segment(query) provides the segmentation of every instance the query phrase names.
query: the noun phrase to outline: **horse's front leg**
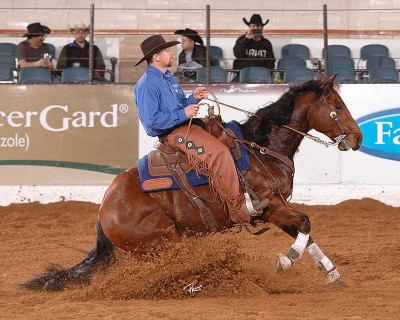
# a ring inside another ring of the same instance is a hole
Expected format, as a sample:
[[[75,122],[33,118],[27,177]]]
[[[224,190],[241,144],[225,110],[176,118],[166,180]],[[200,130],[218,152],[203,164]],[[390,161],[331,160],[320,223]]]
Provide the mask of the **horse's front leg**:
[[[269,222],[273,223],[295,239],[295,241],[289,249],[287,253],[280,253],[277,255],[276,266],[276,272],[282,272],[291,268],[295,262],[299,261],[306,250],[310,255],[317,266],[319,270],[323,270],[327,273],[326,278],[326,283],[329,284],[335,282],[342,282],[340,274],[331,261],[322,251],[310,236],[311,226],[309,219],[307,215],[288,206],[285,204],[280,203],[276,204],[271,204],[270,208],[265,217]]]

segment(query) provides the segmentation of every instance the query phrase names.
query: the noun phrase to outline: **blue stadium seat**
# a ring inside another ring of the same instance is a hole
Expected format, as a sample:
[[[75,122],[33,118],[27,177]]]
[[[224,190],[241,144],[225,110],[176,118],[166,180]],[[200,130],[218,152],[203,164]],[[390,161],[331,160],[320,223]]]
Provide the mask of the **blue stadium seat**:
[[[0,43],[0,55],[6,55],[11,56],[15,58],[16,56],[16,51],[17,45],[16,45],[12,43]]]
[[[241,70],[239,78],[240,78],[239,82],[258,83],[270,83],[271,81],[271,74],[269,70],[265,68],[261,67],[248,67]]]
[[[5,66],[0,66],[0,81],[5,82],[3,81],[9,82],[13,82],[14,75],[13,74],[13,68],[12,68]]]
[[[89,81],[89,68],[81,67],[69,67],[71,68],[67,68],[62,71],[61,80],[62,83],[88,83]]]
[[[210,80],[211,83],[223,83],[227,82],[228,75],[226,70],[218,66],[214,66],[210,67],[211,71]],[[205,67],[201,67],[203,68],[198,69],[196,82],[199,83],[204,83],[206,82],[207,72],[207,68]]]
[[[284,82],[288,83],[297,82],[301,82],[310,80],[314,80],[314,75],[313,70],[312,70],[308,68],[291,68],[293,69],[289,69],[284,72]]]
[[[222,48],[221,48],[217,46],[210,46],[211,65],[214,66],[221,66],[221,61],[224,62],[224,57]]]
[[[278,60],[277,70],[278,69],[284,70],[292,68],[297,68],[306,67],[306,61],[302,58],[282,58]]]
[[[396,64],[394,59],[390,57],[380,56],[375,56],[377,57],[372,57],[367,60],[366,67],[368,69],[372,69],[376,67],[387,67],[396,69]]]
[[[331,76],[335,74],[337,74],[336,80],[334,80],[338,83],[358,83],[355,76],[354,69],[343,66],[335,66],[329,69],[329,76]]]
[[[14,57],[10,55],[0,55],[0,66],[6,66],[11,68],[15,68],[16,66],[16,62],[15,57]]]
[[[22,69],[21,69],[19,73],[19,82],[23,84],[45,83],[51,83],[51,77],[50,72],[48,68],[40,67],[27,67]]]
[[[56,49],[54,45],[49,43],[45,43],[49,48],[50,49],[50,53],[52,57],[52,59],[55,59],[56,57]]]
[[[399,83],[399,75],[397,70],[392,68],[386,67],[376,67],[372,69],[371,69],[369,74],[370,82],[373,83]]]
[[[366,45],[361,48],[360,51],[360,55],[361,59],[366,60],[367,60],[372,57],[379,56],[389,56],[389,52],[388,48],[384,45],[378,44],[369,44],[371,45]]]
[[[338,57],[346,57],[351,58],[351,51],[349,47],[342,45],[328,45],[328,56],[329,58]],[[324,58],[325,49],[325,47],[322,51],[322,55]]]
[[[336,58],[331,58],[328,60],[329,68],[336,67],[344,67],[354,69],[354,61],[352,58],[346,57],[334,57]]]
[[[308,47],[304,45],[300,44],[290,44],[283,46],[281,49],[281,57],[284,58],[297,58],[310,59],[310,51]]]

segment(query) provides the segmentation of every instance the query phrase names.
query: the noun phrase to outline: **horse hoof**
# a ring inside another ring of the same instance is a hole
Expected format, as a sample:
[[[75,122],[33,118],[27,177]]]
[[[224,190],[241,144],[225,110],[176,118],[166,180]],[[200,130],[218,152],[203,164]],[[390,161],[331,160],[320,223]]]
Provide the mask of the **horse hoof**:
[[[292,265],[292,261],[286,254],[280,253],[278,253],[276,259],[276,267],[275,272],[277,273],[281,273],[289,269]]]
[[[331,285],[344,286],[344,282],[337,268],[335,268],[327,273],[326,278],[326,283],[327,285]]]

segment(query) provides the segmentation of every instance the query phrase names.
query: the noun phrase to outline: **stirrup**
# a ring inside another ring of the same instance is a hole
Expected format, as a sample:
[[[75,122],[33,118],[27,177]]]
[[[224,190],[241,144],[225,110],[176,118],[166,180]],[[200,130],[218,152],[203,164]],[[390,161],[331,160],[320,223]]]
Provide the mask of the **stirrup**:
[[[269,204],[270,203],[268,199],[261,199],[260,201],[252,200],[247,192],[245,192],[244,195],[246,202],[246,208],[248,209],[250,216],[251,217],[255,217],[259,216],[263,213],[263,209],[265,209]]]
[[[269,199],[264,198],[259,201],[252,201],[252,202],[254,209],[256,212],[261,211],[262,214],[262,212],[270,203]]]

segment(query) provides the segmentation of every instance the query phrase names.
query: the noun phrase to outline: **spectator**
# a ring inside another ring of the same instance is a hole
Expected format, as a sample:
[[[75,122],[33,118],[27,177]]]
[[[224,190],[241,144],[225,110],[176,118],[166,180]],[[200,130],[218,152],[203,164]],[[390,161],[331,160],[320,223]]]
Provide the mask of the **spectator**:
[[[51,69],[54,67],[52,62],[51,51],[50,47],[44,42],[47,33],[48,34],[52,31],[46,26],[41,25],[42,24],[38,22],[27,25],[27,32],[22,36],[28,38],[17,45],[17,55],[18,63],[20,68],[33,67],[43,67]]]
[[[175,31],[175,35],[176,34],[182,35],[181,44],[183,49],[178,57],[178,70],[183,71],[183,76],[192,80],[196,79],[197,72],[193,70],[206,66],[206,48],[203,44],[203,40],[198,33],[194,30],[187,28],[183,30],[183,29]],[[211,65],[215,64],[212,60]]]
[[[243,19],[244,23],[250,27],[246,34],[238,38],[233,49],[234,54],[236,58],[233,63],[233,69],[240,70],[247,67],[254,66],[259,66],[264,67],[270,70],[274,69],[275,65],[275,59],[271,42],[262,36],[263,27],[269,22],[269,18],[264,24],[259,14],[253,14],[248,22],[244,17]],[[239,74],[236,75],[233,81],[239,81]]]
[[[75,36],[75,40],[73,42],[66,45],[62,48],[58,61],[57,65],[57,69],[63,69],[75,66],[77,66],[89,68],[89,43],[86,38],[90,31],[89,27],[85,25],[84,21],[80,21],[75,24],[74,28],[71,28],[70,31]],[[95,44],[93,47],[93,69],[96,70],[93,74],[93,80],[100,82],[105,82],[109,81],[104,77],[104,72],[98,70],[105,70],[105,65],[102,54],[99,48]]]

